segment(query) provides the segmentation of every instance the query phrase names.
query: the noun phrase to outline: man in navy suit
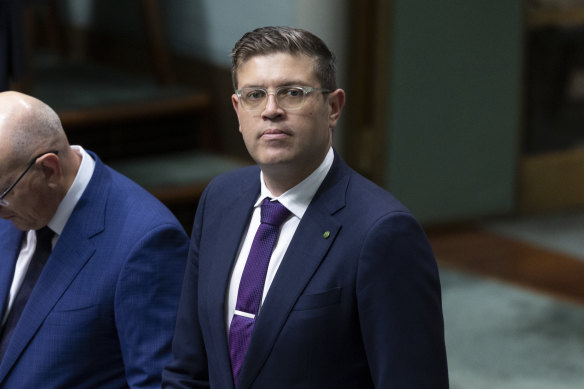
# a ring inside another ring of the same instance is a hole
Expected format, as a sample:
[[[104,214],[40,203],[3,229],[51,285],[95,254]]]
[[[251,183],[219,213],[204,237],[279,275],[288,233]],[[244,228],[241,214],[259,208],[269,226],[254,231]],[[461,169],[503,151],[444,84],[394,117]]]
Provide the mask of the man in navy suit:
[[[5,92],[0,94],[0,307],[2,321],[0,336],[0,388],[160,388],[162,368],[170,359],[172,337],[188,246],[188,237],[170,211],[138,185],[104,165],[96,155],[78,146],[70,146],[56,113],[37,99],[14,92]],[[27,279],[35,272],[41,236],[36,230],[50,231],[48,258],[24,305],[20,305],[20,294],[29,289]]]
[[[163,388],[404,388],[448,388],[448,379],[438,270],[425,234],[408,210],[387,192],[350,169],[332,147],[332,135],[345,101],[345,91],[336,87],[333,55],[321,40],[307,31],[283,27],[264,27],[245,34],[233,49],[233,106],[237,114],[244,143],[257,165],[221,175],[208,185],[198,205],[173,344],[173,360],[163,372]],[[264,225],[264,205],[277,202],[289,211],[270,256],[263,281],[260,310],[245,309],[240,295],[248,293],[247,264],[257,259],[254,234]],[[240,335],[251,328],[251,335]]]

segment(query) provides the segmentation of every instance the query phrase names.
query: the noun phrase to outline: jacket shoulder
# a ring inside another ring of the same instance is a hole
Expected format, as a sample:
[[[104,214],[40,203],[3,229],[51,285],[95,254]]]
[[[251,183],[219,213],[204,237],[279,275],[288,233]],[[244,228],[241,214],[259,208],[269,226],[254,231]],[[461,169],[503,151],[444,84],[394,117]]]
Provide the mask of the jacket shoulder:
[[[259,183],[260,171],[259,167],[252,165],[227,172],[213,178],[206,187],[202,197],[219,199],[225,201],[233,196],[245,191],[256,188],[259,192],[260,185]]]

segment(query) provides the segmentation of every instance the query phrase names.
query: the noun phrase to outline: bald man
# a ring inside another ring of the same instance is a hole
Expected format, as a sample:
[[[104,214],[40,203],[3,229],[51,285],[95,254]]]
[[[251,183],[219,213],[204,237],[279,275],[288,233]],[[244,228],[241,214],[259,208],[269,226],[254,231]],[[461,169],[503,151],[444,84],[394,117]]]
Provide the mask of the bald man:
[[[168,361],[188,243],[188,238],[179,223],[167,208],[139,186],[102,163],[95,154],[69,144],[57,114],[40,100],[14,92],[0,93],[0,310],[2,322],[0,337],[0,388],[159,388],[162,368]]]

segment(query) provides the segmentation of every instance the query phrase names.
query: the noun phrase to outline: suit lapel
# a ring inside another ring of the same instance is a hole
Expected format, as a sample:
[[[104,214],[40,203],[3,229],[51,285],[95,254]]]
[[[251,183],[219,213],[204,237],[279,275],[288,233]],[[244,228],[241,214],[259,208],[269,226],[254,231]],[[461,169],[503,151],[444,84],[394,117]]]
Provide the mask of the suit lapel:
[[[2,241],[0,245],[0,318],[2,317],[8,298],[10,289],[14,275],[15,268],[17,257],[19,253],[24,233],[12,226],[10,222],[6,222],[6,228],[2,228]]]
[[[266,360],[293,307],[329,250],[342,226],[333,215],[344,206],[346,189],[349,180],[347,172],[347,168],[338,155],[335,155],[335,162],[328,175],[310,204],[297,229],[263,304],[254,328],[254,333],[262,336],[252,336],[240,377],[240,387],[245,388],[250,386]]]
[[[105,207],[110,187],[109,174],[101,162],[97,159],[94,174],[58,240],[36,284],[22,313],[4,357],[0,366],[0,383],[35,335],[52,309],[87,262],[94,255],[95,247],[91,239],[97,234],[104,230],[105,220]]]
[[[226,294],[232,269],[242,237],[249,222],[253,209],[253,205],[260,193],[259,176],[259,168],[249,180],[244,180],[243,189],[235,200],[224,205],[224,209],[221,213],[223,219],[215,221],[219,224],[208,230],[223,232],[212,237],[206,237],[202,239],[213,239],[216,252],[209,257],[214,259],[208,264],[211,266],[206,280],[205,297],[208,304],[209,313],[207,325],[211,334],[211,346],[220,360],[218,364],[222,371],[221,376],[225,377],[225,385],[232,385],[231,375],[232,376],[227,339],[225,312]]]
[[[4,358],[0,367],[0,379],[3,379],[8,370],[17,359],[40,327],[49,313],[75,277],[94,252],[94,248],[89,245],[80,250],[65,244],[57,244],[37,282],[22,313],[14,332]]]

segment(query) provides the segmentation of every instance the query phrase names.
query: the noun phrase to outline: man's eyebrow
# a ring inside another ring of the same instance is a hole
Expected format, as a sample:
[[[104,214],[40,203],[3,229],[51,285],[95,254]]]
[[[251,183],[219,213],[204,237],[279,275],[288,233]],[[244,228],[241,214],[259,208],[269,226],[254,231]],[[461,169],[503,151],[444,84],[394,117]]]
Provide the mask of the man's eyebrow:
[[[276,87],[299,86],[306,86],[310,84],[309,82],[298,80],[287,80],[277,84]],[[268,89],[265,85],[261,85],[257,84],[258,85],[252,84],[254,85],[245,85],[240,88],[240,89],[247,88],[261,88]]]
[[[277,86],[304,86],[309,84],[305,81],[297,80],[293,80],[291,81],[287,81],[280,84]]]
[[[249,88],[255,88],[259,89],[264,88],[263,86],[259,85],[245,85],[240,88],[240,89]]]

